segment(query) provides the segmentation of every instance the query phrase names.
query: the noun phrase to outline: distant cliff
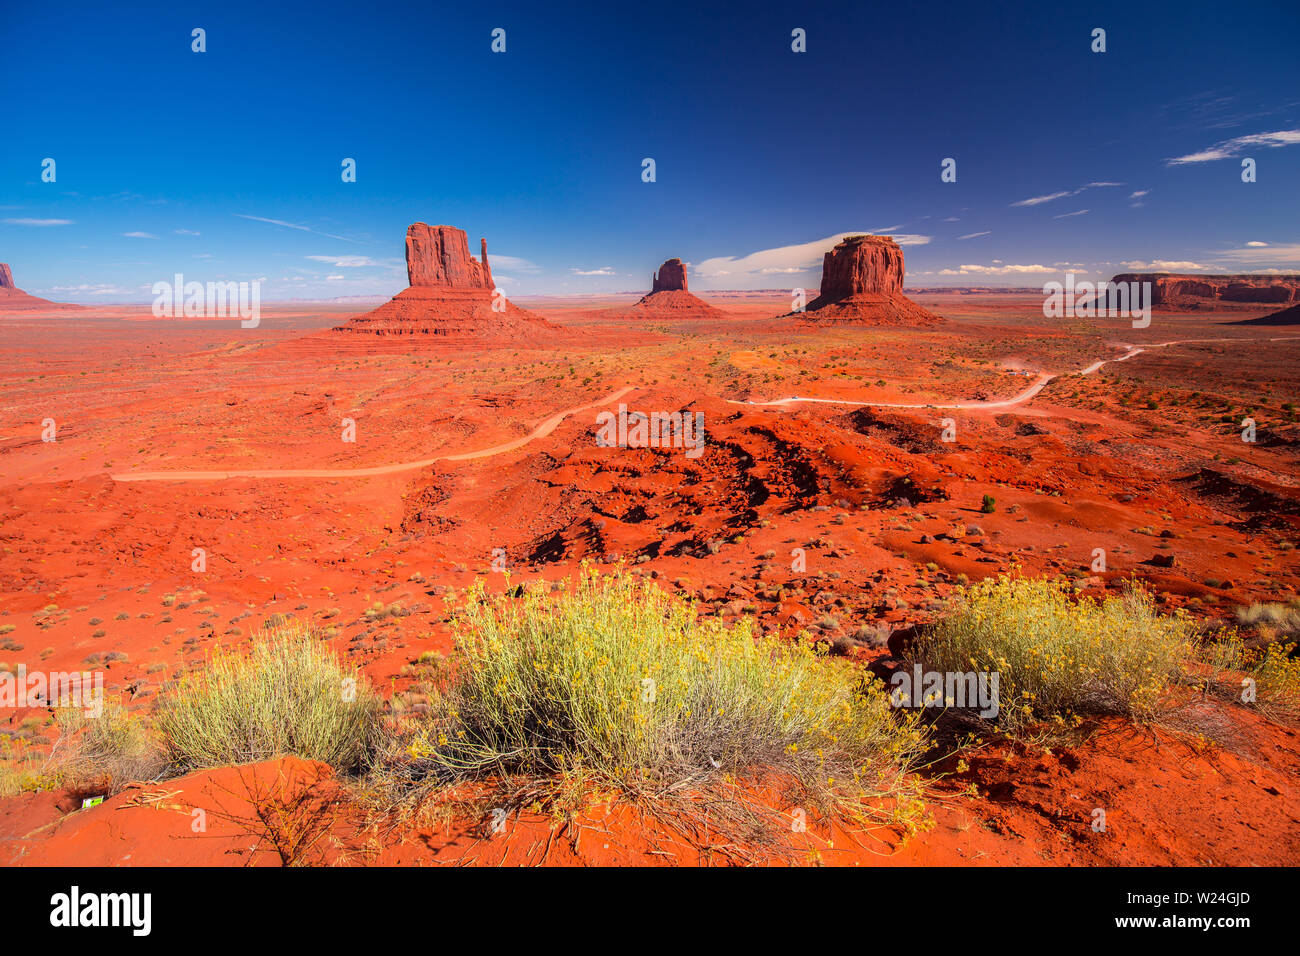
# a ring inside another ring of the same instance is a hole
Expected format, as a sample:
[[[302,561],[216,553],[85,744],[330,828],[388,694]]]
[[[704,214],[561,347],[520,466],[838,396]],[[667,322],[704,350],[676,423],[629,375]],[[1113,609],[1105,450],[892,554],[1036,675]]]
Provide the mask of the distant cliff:
[[[1232,306],[1286,305],[1300,301],[1300,275],[1264,275],[1256,274],[1210,275],[1157,273],[1117,274],[1111,282],[1152,282],[1152,305],[1169,309],[1191,309]]]

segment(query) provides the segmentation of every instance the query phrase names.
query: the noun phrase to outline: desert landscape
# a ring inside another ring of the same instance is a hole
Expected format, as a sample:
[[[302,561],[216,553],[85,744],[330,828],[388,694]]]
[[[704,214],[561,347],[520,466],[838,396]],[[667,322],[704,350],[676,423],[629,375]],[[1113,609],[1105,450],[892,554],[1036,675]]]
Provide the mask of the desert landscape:
[[[1156,312],[1147,330],[1120,319],[1048,323],[1037,295],[963,292],[904,296],[902,253],[888,239],[851,239],[826,254],[835,278],[804,313],[772,294],[709,303],[689,293],[670,261],[658,274],[670,288],[621,304],[525,300],[495,314],[462,230],[413,224],[407,238],[411,288],[372,313],[269,309],[259,329],[234,331],[214,321],[158,320],[144,310],[8,311],[0,318],[6,415],[2,464],[4,661],[57,672],[103,669],[108,697],[146,714],[177,680],[207,667],[215,645],[245,649],[256,634],[290,623],[306,628],[380,692],[392,720],[427,715],[440,668],[455,660],[455,598],[478,581],[491,593],[551,592],[589,572],[629,575],[690,604],[699,615],[813,647],[887,681],[908,656],[908,641],[942,618],[964,588],[1008,574],[1065,581],[1076,596],[1109,599],[1139,583],[1162,615],[1187,615],[1204,634],[1230,626],[1255,645],[1290,637],[1300,573],[1293,546],[1300,520],[1295,406],[1300,327],[1255,323],[1300,289],[1300,277],[1271,280],[1268,305]],[[911,780],[925,824],[884,816],[877,826],[817,814],[793,838],[713,845],[692,828],[694,817],[651,816],[604,784],[561,814],[548,798],[511,806],[508,824],[484,838],[501,779],[482,780],[436,817],[398,815],[379,824],[352,783],[323,763],[293,755],[190,773],[158,785],[112,780],[11,795],[0,802],[0,848],[11,864],[260,864],[280,859],[269,835],[245,849],[256,800],[311,800],[313,824],[329,835],[302,849],[309,863],[656,864],[784,860],[833,864],[1291,864],[1298,853],[1300,737],[1282,714],[1200,693],[1162,724],[1096,714],[1048,748],[986,727],[977,742],[944,741],[940,721]],[[597,416],[623,406],[704,415],[701,449],[601,446]],[[5,727],[10,761],[39,758],[53,743],[54,722],[38,707],[11,711]],[[735,781],[757,804],[790,816],[774,781]],[[192,839],[192,810],[226,805],[203,841]],[[1242,442],[1239,418],[1255,419],[1255,441]],[[57,442],[41,441],[41,420],[57,422]],[[1106,807],[1106,832],[1093,831],[1093,808]],[[98,785],[104,803],[77,809]],[[160,792],[170,813],[151,812]]]
[[[188,940],[213,901],[237,900],[212,943],[272,920],[331,945],[451,911],[472,926],[625,917],[633,903],[559,906],[491,871],[653,870],[649,879],[714,868],[803,881],[809,868],[846,868],[906,940],[955,903],[1019,933],[1281,927],[1286,905],[1273,869],[1300,865],[1300,156],[1293,5],[1052,8],[694,7],[445,9],[235,3],[208,10],[15,9],[0,26],[8,142],[0,166],[0,894],[19,927]],[[655,919],[703,905],[681,893]],[[413,874],[467,870],[455,886]],[[286,886],[283,868],[318,870]]]

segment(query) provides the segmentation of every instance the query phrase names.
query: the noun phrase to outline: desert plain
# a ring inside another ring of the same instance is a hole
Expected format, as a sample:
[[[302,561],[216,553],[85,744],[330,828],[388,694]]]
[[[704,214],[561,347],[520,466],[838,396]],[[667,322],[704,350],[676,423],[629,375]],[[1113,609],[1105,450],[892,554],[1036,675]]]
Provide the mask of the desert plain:
[[[448,600],[478,580],[493,591],[571,579],[582,565],[624,569],[722,619],[752,618],[760,631],[820,642],[868,666],[891,657],[891,636],[934,619],[956,587],[1005,572],[1069,578],[1085,595],[1115,594],[1134,578],[1152,591],[1160,609],[1233,625],[1240,607],[1286,600],[1300,591],[1300,437],[1293,403],[1300,386],[1300,327],[1240,324],[1274,307],[1157,311],[1146,329],[1125,318],[1045,319],[1037,292],[910,292],[941,324],[897,327],[820,323],[792,313],[788,293],[699,294],[715,311],[669,319],[635,310],[636,296],[518,299],[555,329],[541,341],[473,348],[435,336],[343,336],[331,331],[360,309],[347,306],[267,306],[256,329],[225,319],[156,319],[146,306],[0,313],[0,663],[53,670],[103,669],[109,694],[144,710],[165,684],[202,665],[215,644],[239,646],[266,624],[292,619],[311,625],[397,709],[422,706],[422,661],[452,654]],[[929,822],[916,832],[810,823],[794,860],[830,864],[1294,864],[1300,857],[1300,737],[1293,726],[1238,707],[1217,741],[1105,718],[1074,740],[1044,749],[999,740],[922,769]],[[258,807],[312,807],[313,838],[297,848],[314,863],[657,864],[755,861],[762,850],[682,835],[632,806],[595,800],[561,831],[548,813],[521,811],[491,837],[473,815],[376,827],[350,813],[328,766],[290,757],[125,789],[82,811],[83,794],[52,790],[0,798],[0,862],[7,864],[254,864],[286,861]],[[706,440],[697,457],[672,448],[606,448],[596,441],[598,414],[625,407],[702,413]],[[45,708],[6,710],[5,756],[46,752],[57,737]],[[219,805],[203,840],[192,839],[190,806]],[[1108,807],[1104,837],[1092,827],[1095,806]],[[1255,442],[1242,441],[1242,418],[1255,422]]]

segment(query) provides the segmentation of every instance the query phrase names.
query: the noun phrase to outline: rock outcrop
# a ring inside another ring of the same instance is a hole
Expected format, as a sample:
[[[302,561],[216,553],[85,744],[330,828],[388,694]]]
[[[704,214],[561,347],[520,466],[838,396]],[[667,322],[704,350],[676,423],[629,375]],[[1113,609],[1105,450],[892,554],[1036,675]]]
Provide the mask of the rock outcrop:
[[[408,227],[406,238],[406,255],[409,287],[432,286],[492,290],[494,286],[487,258],[486,238],[481,239],[481,262],[470,256],[466,231],[445,225],[431,226],[424,223],[415,223]]]
[[[513,305],[495,286],[487,256],[486,238],[481,240],[481,261],[470,256],[466,231],[447,225],[431,226],[422,222],[409,225],[405,239],[409,287],[379,308],[353,318],[332,332],[358,336],[437,336],[444,340],[471,340],[478,344],[522,345],[538,343],[559,329],[533,313]]]
[[[0,263],[0,311],[23,311],[41,309],[81,309],[81,306],[58,303],[28,294],[15,285],[11,269],[8,264]]]
[[[657,318],[674,319],[723,319],[727,317],[725,312],[710,305],[688,291],[686,269],[681,259],[673,258],[664,262],[657,272],[652,275],[652,291],[637,302],[632,308],[633,313],[645,313]]]
[[[657,272],[652,275],[652,287],[651,294],[663,291],[688,291],[686,272],[685,266],[680,258],[674,258],[666,260]]]
[[[1300,275],[1274,275],[1240,274],[1206,275],[1162,273],[1117,274],[1111,281],[1117,284],[1123,282],[1151,282],[1152,306],[1169,310],[1193,310],[1215,308],[1247,308],[1268,305],[1283,306],[1300,302]]]
[[[870,235],[847,236],[824,256],[820,295],[808,305],[804,315],[809,319],[885,325],[930,325],[940,323],[942,319],[908,299],[903,293],[904,259],[901,247],[890,237]]]

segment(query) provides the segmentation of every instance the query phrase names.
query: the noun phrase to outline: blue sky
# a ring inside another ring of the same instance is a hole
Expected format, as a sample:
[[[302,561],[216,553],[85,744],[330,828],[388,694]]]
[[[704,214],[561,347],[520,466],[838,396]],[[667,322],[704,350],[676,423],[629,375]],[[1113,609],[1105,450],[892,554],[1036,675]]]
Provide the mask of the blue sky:
[[[1300,270],[1300,4],[1105,4],[751,4],[742,14],[719,4],[588,5],[383,3],[241,4],[28,4],[2,0],[0,78],[5,117],[0,157],[0,255],[25,290],[77,302],[150,301],[149,285],[181,271],[192,281],[263,279],[263,300],[394,293],[404,287],[403,236],[408,222],[450,223],[487,238],[495,274],[510,294],[643,290],[660,261],[676,255],[690,263],[692,289],[816,287],[822,250],[844,232],[894,233],[905,246],[909,285],[1041,285],[1066,271],[1108,274],[1150,266],[1181,271]],[[1241,183],[1241,158],[1257,160],[1257,182]],[[940,161],[957,159],[957,182],[940,182]],[[1107,30],[1105,54],[1090,52],[1092,28]],[[192,28],[206,29],[207,53],[191,52]],[[341,182],[342,158],[356,158],[357,182]],[[791,52],[793,28],[807,30],[807,53]],[[506,29],[506,53],[491,53],[491,30]],[[657,182],[641,182],[642,158],[655,159]],[[56,159],[56,182],[41,182],[43,158]]]

